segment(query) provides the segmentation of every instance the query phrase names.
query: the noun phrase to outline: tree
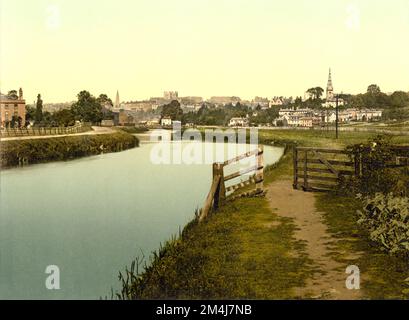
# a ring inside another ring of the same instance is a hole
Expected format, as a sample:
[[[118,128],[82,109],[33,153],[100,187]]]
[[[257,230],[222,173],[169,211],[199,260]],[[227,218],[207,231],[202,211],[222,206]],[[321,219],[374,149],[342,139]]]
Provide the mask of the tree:
[[[307,94],[308,93],[312,96],[314,100],[316,100],[320,99],[324,92],[324,89],[320,87],[315,87],[307,90]]]
[[[296,97],[295,101],[294,102],[295,105],[297,106],[301,106],[302,104],[302,97]]]
[[[7,96],[9,99],[16,100],[18,99],[18,95],[16,90],[12,90],[8,92]]]
[[[37,97],[36,108],[35,121],[37,122],[41,122],[43,118],[43,111],[42,113],[43,107],[43,102],[39,93]]]
[[[111,99],[105,94],[100,94],[98,98],[97,97],[97,101],[102,107],[103,119],[108,120],[113,120],[114,118],[114,114],[112,111],[113,103]]]
[[[71,110],[76,120],[94,123],[99,123],[103,118],[102,106],[101,105],[96,98],[87,91],[83,90],[77,96],[77,101],[71,106]]]
[[[111,99],[105,94],[100,94],[98,98],[97,97],[97,102],[100,103],[103,108],[108,108],[108,109],[113,107],[113,103]]]
[[[22,124],[22,119],[21,117],[17,115],[13,115],[11,121],[11,127],[16,128],[20,128]]]
[[[34,121],[36,117],[36,109],[35,107],[30,105],[26,105],[26,125],[28,125],[30,121]]]
[[[161,118],[168,117],[169,117],[173,120],[177,120],[181,121],[183,116],[183,111],[181,107],[180,108],[180,104],[177,100],[173,100],[168,104],[163,106],[163,108],[161,114]]]
[[[367,91],[368,94],[377,95],[381,93],[380,87],[379,86],[375,84],[372,84],[368,86]]]
[[[57,125],[62,126],[71,126],[75,124],[75,118],[73,112],[69,109],[61,109],[63,110],[56,111],[53,115],[53,119],[56,123]]]
[[[324,92],[324,89],[320,87],[317,87],[315,88],[316,92],[316,99],[320,99]]]
[[[409,94],[405,93],[407,92],[399,91],[394,91],[390,97],[390,103],[392,107],[402,108],[405,107],[409,106]]]

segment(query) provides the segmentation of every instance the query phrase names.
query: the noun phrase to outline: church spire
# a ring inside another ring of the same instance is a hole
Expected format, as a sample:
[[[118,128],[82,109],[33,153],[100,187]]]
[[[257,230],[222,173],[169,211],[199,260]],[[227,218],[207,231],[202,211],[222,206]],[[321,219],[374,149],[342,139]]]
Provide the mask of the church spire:
[[[331,73],[331,69],[330,67],[329,72],[327,85],[326,92],[326,99],[329,100],[333,99],[334,95],[333,90],[332,78]]]
[[[115,107],[117,110],[120,106],[119,91],[117,90],[116,98],[115,103]]]

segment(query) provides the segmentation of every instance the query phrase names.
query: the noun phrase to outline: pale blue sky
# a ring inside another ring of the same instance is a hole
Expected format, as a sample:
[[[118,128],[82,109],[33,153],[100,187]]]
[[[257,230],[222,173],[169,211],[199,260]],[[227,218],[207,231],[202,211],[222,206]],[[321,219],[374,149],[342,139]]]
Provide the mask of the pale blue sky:
[[[409,0],[280,0],[30,0],[0,0],[0,71],[1,91],[23,87],[27,100],[33,101],[37,93],[42,93],[45,102],[72,101],[80,90],[86,89],[95,94],[106,93],[113,99],[118,88],[122,100],[140,99],[162,95],[164,90],[178,90],[181,95],[237,95],[247,99],[254,96],[301,95],[309,87],[326,85],[328,67],[332,67],[335,90],[353,93],[363,92],[370,83],[378,83],[383,91],[409,90]]]

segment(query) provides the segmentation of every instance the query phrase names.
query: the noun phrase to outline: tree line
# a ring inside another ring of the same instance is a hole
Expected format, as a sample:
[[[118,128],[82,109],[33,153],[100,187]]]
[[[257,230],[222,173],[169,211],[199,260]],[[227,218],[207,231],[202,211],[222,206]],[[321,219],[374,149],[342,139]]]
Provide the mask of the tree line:
[[[63,109],[52,113],[48,111],[43,111],[43,101],[40,94],[38,94],[35,106],[36,107],[26,106],[26,125],[33,121],[35,126],[70,126],[74,125],[76,121],[87,122],[98,124],[104,119],[114,119],[114,114],[110,109],[113,105],[112,100],[105,94],[101,94],[97,97],[93,96],[90,92],[83,90],[77,96],[77,101],[71,105],[70,109]]]

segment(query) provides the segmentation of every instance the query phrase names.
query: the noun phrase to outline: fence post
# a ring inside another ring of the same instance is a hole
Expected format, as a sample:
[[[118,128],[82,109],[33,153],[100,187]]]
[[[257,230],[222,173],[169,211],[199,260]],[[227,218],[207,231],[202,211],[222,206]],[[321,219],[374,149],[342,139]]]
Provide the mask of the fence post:
[[[357,178],[359,175],[359,159],[357,154],[355,152],[354,157],[354,173]]]
[[[309,151],[305,150],[304,161],[304,184],[303,186],[305,191],[308,190],[308,179],[307,174],[308,174],[307,170],[308,166],[307,167],[308,159],[308,152]]]
[[[263,191],[264,169],[263,152],[263,147],[262,145],[258,148],[257,161],[257,171],[256,176],[257,174],[256,181],[256,192],[258,193],[262,193]]]
[[[226,197],[226,192],[224,178],[224,165],[221,163],[220,162],[217,166],[218,175],[220,176],[219,191],[219,201],[220,203],[224,202],[224,201]]]
[[[293,168],[294,173],[293,188],[296,189],[298,188],[298,151],[296,146],[294,146],[293,149],[293,162],[294,170]]]
[[[214,195],[213,204],[213,209],[216,210],[219,208],[220,204],[221,182],[220,180],[217,186],[216,191]],[[217,163],[213,163],[213,167],[212,168],[213,173],[212,175],[214,181],[214,178],[220,175],[220,165]]]

